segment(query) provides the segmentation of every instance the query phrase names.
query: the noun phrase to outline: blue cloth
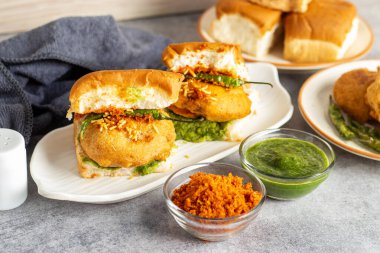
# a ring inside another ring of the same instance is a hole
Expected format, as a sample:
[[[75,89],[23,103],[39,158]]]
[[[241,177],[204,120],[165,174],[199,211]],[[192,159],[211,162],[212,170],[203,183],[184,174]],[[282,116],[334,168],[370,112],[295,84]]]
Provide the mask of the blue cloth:
[[[60,19],[30,31],[16,36],[0,43],[0,127],[14,129],[23,135],[28,144],[32,136],[40,136],[55,128],[71,123],[64,117],[69,107],[68,94],[75,80],[88,72],[105,69],[163,68],[161,61],[161,52],[170,41],[166,38],[139,30],[117,25],[114,19],[108,15],[100,17],[72,17]]]

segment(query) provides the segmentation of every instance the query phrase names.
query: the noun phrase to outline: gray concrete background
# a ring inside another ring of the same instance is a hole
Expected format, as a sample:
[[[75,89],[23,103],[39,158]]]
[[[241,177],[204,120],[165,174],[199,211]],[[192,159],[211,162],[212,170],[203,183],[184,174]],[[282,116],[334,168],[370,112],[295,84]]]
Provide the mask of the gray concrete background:
[[[20,207],[10,211],[0,212],[0,252],[148,252],[310,252],[380,252],[380,162],[373,161],[356,156],[335,147],[337,163],[328,180],[312,194],[296,201],[284,202],[267,199],[259,216],[249,227],[238,236],[224,242],[214,243],[204,242],[193,238],[178,226],[167,211],[163,199],[161,188],[129,201],[108,205],[94,205],[52,200],[39,196],[35,183],[29,178],[29,195],[27,201]],[[187,41],[200,40],[195,32],[199,14],[155,18],[123,22],[127,25],[162,34],[178,41]],[[376,40],[374,48],[366,58],[380,58],[380,0],[356,0],[360,15],[366,19],[374,29]],[[313,132],[302,118],[297,107],[298,90],[308,75],[280,75],[281,82],[290,93],[296,109],[292,118],[286,127]],[[236,153],[220,161],[229,163],[238,164],[238,156]]]

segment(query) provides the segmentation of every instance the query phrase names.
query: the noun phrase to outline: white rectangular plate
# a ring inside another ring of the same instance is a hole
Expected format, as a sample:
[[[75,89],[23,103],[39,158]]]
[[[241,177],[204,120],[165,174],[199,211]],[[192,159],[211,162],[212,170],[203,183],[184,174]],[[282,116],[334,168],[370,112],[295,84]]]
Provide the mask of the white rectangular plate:
[[[177,141],[177,147],[168,159],[167,163],[172,164],[170,169],[166,172],[131,178],[124,177],[108,178],[84,179],[79,176],[77,172],[74,145],[73,126],[69,125],[63,128],[57,129],[49,133],[37,144],[32,156],[30,166],[32,178],[37,184],[39,194],[48,198],[88,203],[104,204],[122,201],[133,198],[150,191],[162,185],[171,173],[183,167],[200,162],[213,162],[229,155],[238,149],[240,143],[223,141],[196,143]],[[279,127],[286,123],[291,117],[293,112],[293,106],[289,95],[279,82],[277,70],[273,65],[262,63],[247,64],[250,79],[256,81],[264,81],[273,83],[273,89],[266,86],[256,86],[260,99],[255,103],[256,113],[249,121],[244,121],[244,136],[266,129]]]

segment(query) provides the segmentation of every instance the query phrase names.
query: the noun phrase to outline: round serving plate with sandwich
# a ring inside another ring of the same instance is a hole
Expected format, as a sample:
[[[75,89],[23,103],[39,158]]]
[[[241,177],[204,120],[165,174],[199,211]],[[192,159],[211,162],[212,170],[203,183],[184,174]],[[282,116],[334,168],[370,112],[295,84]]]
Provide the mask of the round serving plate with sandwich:
[[[269,128],[278,128],[287,122],[292,116],[293,108],[289,94],[280,84],[277,69],[272,65],[264,63],[251,63],[245,66],[238,46],[218,43],[183,43],[169,45],[163,54],[163,60],[170,71],[142,70],[99,71],[88,74],[77,81],[71,90],[70,99],[71,105],[68,116],[73,114],[74,124],[50,132],[37,144],[30,162],[31,175],[38,187],[38,192],[43,196],[54,199],[103,204],[122,201],[139,196],[162,185],[169,176],[178,169],[195,163],[216,161],[236,151],[241,140],[251,134]],[[269,82],[273,87],[264,84]],[[254,80],[255,84],[247,83]]]
[[[362,18],[358,16],[354,5],[345,1],[325,0],[320,1],[300,0],[270,1],[262,0],[240,0],[234,1],[220,0],[217,4],[204,12],[198,20],[198,32],[202,39],[209,42],[218,41],[239,44],[242,48],[244,60],[254,62],[265,62],[273,64],[282,72],[303,73],[316,71],[330,66],[359,59],[366,55],[374,45],[374,35],[370,27]]]
[[[319,134],[327,140],[339,147],[354,154],[367,158],[380,161],[380,157],[378,135],[371,139],[372,127],[378,125],[379,119],[379,114],[378,110],[380,101],[380,72],[377,71],[380,66],[380,60],[365,60],[355,62],[346,63],[334,66],[325,70],[319,71],[306,80],[301,89],[299,94],[298,101],[300,111],[303,117],[310,126]],[[375,149],[370,146],[374,145]]]

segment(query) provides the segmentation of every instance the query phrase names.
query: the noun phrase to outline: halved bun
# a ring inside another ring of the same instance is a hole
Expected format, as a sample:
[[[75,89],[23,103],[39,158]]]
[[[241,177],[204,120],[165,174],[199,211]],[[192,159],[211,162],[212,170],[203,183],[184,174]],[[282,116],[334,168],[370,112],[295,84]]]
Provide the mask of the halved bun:
[[[196,69],[204,71],[213,70],[222,73],[229,74],[234,77],[246,79],[248,74],[242,56],[240,46],[235,44],[216,43],[206,42],[184,42],[186,43],[171,44],[167,47],[165,49],[162,55],[162,59],[164,63],[171,71],[178,72],[184,72],[186,68],[190,67],[194,70]]]
[[[238,14],[250,20],[257,26],[261,34],[263,34],[268,31],[272,30],[274,26],[278,25],[281,20],[281,13],[280,11],[267,8],[261,6],[250,2],[246,0],[233,0],[235,1],[227,0],[220,0],[216,6],[216,13],[218,20],[224,15]]]
[[[136,69],[134,70],[108,70],[93,72],[86,75],[76,81],[71,90],[69,99],[71,104],[69,112],[73,112],[83,114],[100,111],[104,111],[108,108],[123,109],[158,109],[167,107],[178,99],[178,94],[184,77],[182,74],[158,70],[142,69]]]
[[[211,35],[218,41],[229,43],[235,43],[240,45],[242,50],[259,58],[265,56],[273,44],[275,44],[281,33],[281,12],[256,5],[245,0],[237,0],[233,1],[227,0],[220,0],[216,6],[217,18],[213,22],[211,26]]]

